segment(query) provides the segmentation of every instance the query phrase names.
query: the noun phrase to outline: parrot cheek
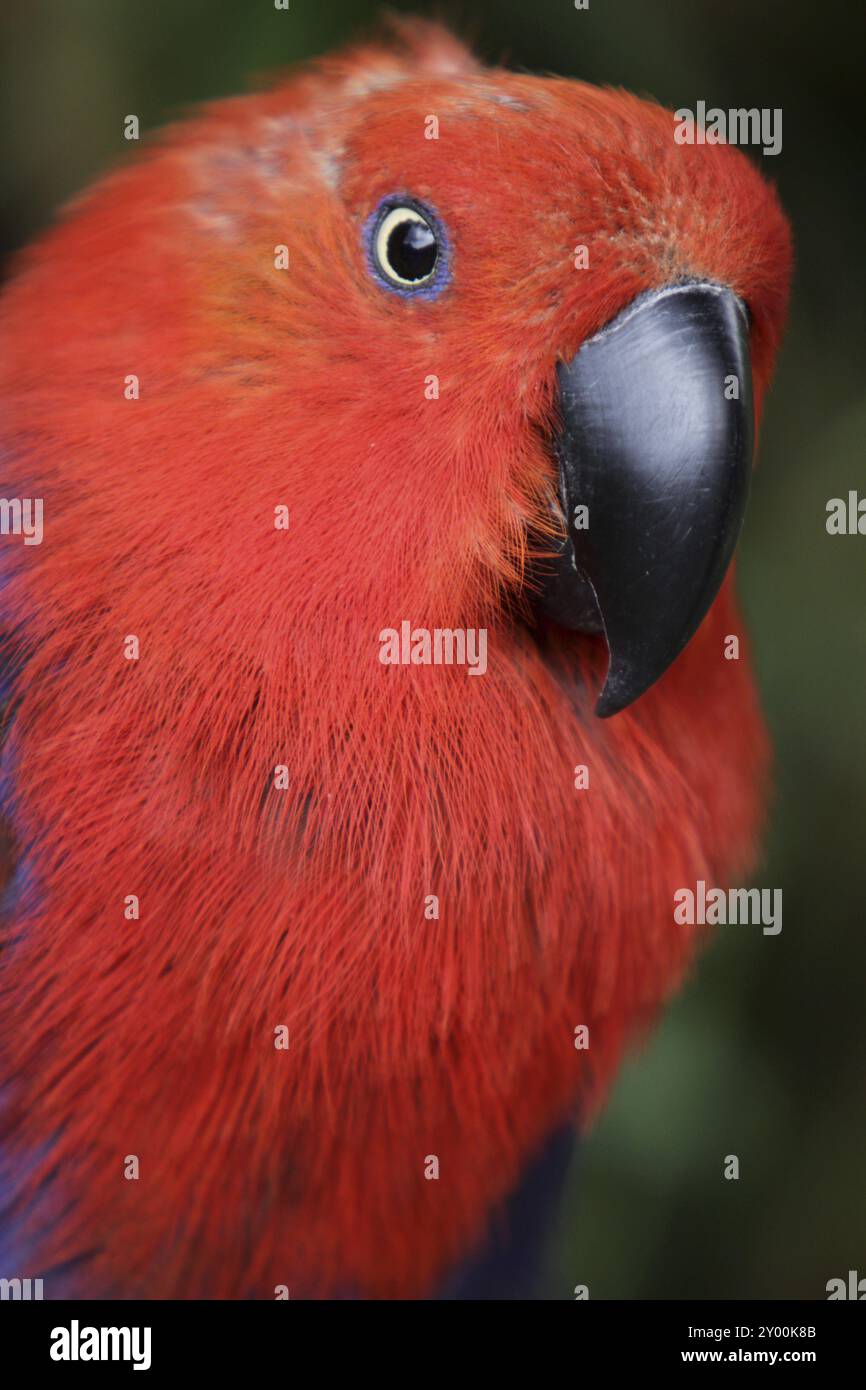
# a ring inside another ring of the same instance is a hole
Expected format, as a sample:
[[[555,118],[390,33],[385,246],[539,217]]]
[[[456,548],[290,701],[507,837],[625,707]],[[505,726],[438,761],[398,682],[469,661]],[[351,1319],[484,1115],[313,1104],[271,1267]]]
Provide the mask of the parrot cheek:
[[[559,499],[568,530],[544,577],[537,607],[544,617],[573,630],[605,633],[610,667],[595,712],[603,717],[617,713],[639,698],[666,670],[693,636],[721,586],[742,526],[749,489],[754,441],[754,416],[746,310],[733,293],[721,285],[687,281],[642,295],[557,369],[562,427],[554,445],[559,467]]]

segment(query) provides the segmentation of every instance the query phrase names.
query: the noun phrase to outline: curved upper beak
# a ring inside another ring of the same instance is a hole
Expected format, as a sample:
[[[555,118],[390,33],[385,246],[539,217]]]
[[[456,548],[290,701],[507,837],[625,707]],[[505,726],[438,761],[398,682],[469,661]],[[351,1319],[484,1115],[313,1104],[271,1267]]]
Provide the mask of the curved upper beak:
[[[604,632],[609,650],[609,669],[595,712],[602,717],[619,712],[643,694],[678,656],[700,624],[721,585],[742,526],[751,475],[754,426],[747,315],[743,305],[731,291],[715,284],[688,282],[643,294],[558,369],[562,430],[556,442],[560,500],[568,529],[539,599],[542,611],[566,627]]]

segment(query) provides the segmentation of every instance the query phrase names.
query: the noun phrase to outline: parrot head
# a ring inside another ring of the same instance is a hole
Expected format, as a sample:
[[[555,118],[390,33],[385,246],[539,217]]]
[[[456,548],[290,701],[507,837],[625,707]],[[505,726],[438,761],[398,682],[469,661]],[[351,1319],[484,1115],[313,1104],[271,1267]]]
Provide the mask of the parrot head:
[[[308,528],[283,569],[246,559],[250,623],[282,610],[296,626],[304,620],[304,582],[315,564],[319,621],[342,631],[347,605],[375,620],[386,606],[459,624],[523,622],[542,636],[550,623],[587,637],[588,661],[607,673],[596,712],[609,715],[628,706],[660,677],[694,634],[723,581],[742,524],[750,478],[755,427],[784,324],[791,256],[788,226],[773,191],[745,156],[731,146],[678,144],[671,112],[623,92],[485,68],[448,32],[427,22],[393,20],[396,43],[351,50],[257,97],[221,103],[177,128],[139,163],[75,205],[79,218],[61,230],[64,254],[78,241],[78,262],[52,301],[69,326],[68,340],[52,347],[70,391],[99,365],[147,378],[144,394],[189,429],[193,411],[232,410],[232,448],[221,451],[218,418],[184,463],[199,525],[236,536],[235,462],[256,507],[290,492],[296,524]],[[153,508],[153,491],[172,497],[171,465],[151,452],[141,476],[150,520],[159,520],[165,547],[183,546],[189,518],[182,508]],[[124,335],[103,342],[104,365],[80,339],[120,301],[128,311]]]
[[[379,575],[398,576],[403,610],[430,611],[462,622],[515,618],[543,631],[547,623],[606,639],[608,670],[596,712],[609,715],[626,707],[659,678],[693,635],[722,583],[744,518],[756,423],[781,335],[790,269],[789,233],[774,191],[734,147],[677,144],[671,112],[622,92],[483,68],[449,33],[418,21],[396,26],[403,45],[334,59],[299,93],[296,84],[263,100],[244,152],[227,155],[216,128],[196,151],[189,205],[211,231],[207,277],[273,393],[295,392],[322,421],[347,420],[348,455],[325,445],[309,478],[308,509],[330,516],[334,610],[343,604],[346,585],[373,592]],[[267,248],[284,242],[290,266],[262,271]],[[357,517],[381,515],[382,529],[359,537]]]

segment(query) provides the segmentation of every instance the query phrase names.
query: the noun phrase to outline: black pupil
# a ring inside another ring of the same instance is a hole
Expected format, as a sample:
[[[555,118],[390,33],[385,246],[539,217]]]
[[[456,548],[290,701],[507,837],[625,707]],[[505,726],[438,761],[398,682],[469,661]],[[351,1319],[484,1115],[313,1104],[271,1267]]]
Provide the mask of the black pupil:
[[[388,261],[395,274],[406,281],[420,281],[430,276],[435,268],[438,253],[435,235],[428,224],[410,220],[397,225],[389,236],[387,246]]]

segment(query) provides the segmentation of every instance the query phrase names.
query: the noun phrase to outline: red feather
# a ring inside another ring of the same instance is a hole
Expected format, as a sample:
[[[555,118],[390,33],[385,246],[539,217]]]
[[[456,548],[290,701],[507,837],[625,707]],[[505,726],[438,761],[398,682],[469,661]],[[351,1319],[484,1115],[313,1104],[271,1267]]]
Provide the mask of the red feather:
[[[19,489],[45,499],[45,543],[4,552],[4,613],[25,621],[28,654],[8,743],[15,772],[15,838],[33,863],[34,893],[4,927],[2,1053],[9,1085],[5,1124],[21,1212],[52,1173],[63,1196],[48,1228],[31,1230],[46,1265],[90,1252],[88,1287],[153,1297],[357,1291],[371,1296],[421,1294],[474,1242],[544,1136],[577,1106],[584,1119],[601,1102],[626,1044],[679,985],[701,931],[673,924],[675,888],[744,874],[753,859],[764,808],[767,747],[747,661],[723,660],[723,636],[742,632],[728,582],[684,656],[638,705],[607,722],[591,715],[606,660],[601,640],[559,634],[543,650],[523,620],[527,533],[546,513],[555,366],[642,290],[688,274],[728,283],[750,305],[757,399],[767,385],[784,318],[791,249],[775,194],[736,150],[674,145],[671,113],[621,92],[481,68],[444,32],[418,25],[394,47],[365,47],[291,77],[272,91],[206,108],[87,194],[26,256],[3,301],[1,388],[5,436]],[[380,199],[397,189],[430,200],[453,236],[454,286],[434,304],[409,304],[380,290],[365,267],[360,230]],[[406,618],[417,626],[489,629],[488,671],[380,665],[378,632]],[[589,765],[590,789],[574,790],[574,765]],[[589,246],[591,270],[574,269],[575,244]],[[140,1180],[123,1179],[127,1154],[140,1157]],[[426,1155],[439,1156],[440,1181],[424,1180]],[[140,896],[140,921],[123,918],[128,894]],[[123,399],[129,373],[141,378],[140,400]],[[440,896],[440,920],[425,920],[426,895]],[[278,244],[290,248],[289,272],[273,268]],[[423,139],[429,113],[439,116],[440,140]],[[275,765],[289,767],[289,790],[274,789]],[[428,374],[440,376],[440,399],[424,399]],[[573,1047],[579,1023],[590,1026],[589,1050]],[[139,660],[123,657],[128,634],[140,638]],[[288,532],[273,527],[279,504],[292,514]],[[286,1024],[291,1047],[275,1049],[274,1028]]]

